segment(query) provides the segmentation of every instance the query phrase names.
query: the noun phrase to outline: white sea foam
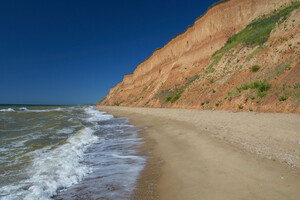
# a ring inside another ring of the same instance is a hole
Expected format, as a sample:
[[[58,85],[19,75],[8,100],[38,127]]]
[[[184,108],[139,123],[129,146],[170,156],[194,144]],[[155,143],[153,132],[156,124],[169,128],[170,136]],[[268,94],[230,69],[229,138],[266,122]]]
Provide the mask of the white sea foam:
[[[101,127],[106,128],[115,128],[118,127],[116,128],[130,127],[134,127],[134,125],[128,124],[117,124],[119,125],[112,124],[108,124],[106,125],[96,125],[97,128]]]
[[[68,126],[59,130],[55,129],[52,137],[57,138],[66,134],[70,134],[70,137],[62,144],[51,145],[24,155],[32,160],[22,175],[24,177],[28,177],[0,188],[0,199],[7,200],[27,200],[31,199],[46,200],[50,200],[56,194],[60,195],[68,191],[73,190],[71,186],[78,183],[80,188],[80,182],[84,183],[92,178],[97,179],[101,177],[97,190],[98,191],[104,192],[103,198],[117,199],[122,195],[126,194],[123,199],[129,199],[131,194],[135,187],[136,181],[140,172],[143,168],[146,159],[138,155],[135,149],[130,149],[141,143],[134,128],[131,130],[132,125],[122,124],[127,122],[125,119],[112,121],[101,125],[96,122],[100,121],[112,119],[113,115],[106,115],[92,107],[75,108],[80,112],[71,115],[75,121],[79,117],[79,122],[84,120],[85,128],[75,132],[78,127],[74,126]],[[29,110],[24,112],[42,112],[57,111],[61,110],[69,112],[68,108],[59,108],[61,109],[37,110]],[[109,185],[114,185],[120,189],[113,192],[106,190]],[[38,132],[31,135],[41,138]],[[89,174],[88,179],[83,179],[87,174],[93,172],[93,174]],[[127,130],[126,134],[122,133]],[[92,146],[86,151],[91,144]]]
[[[89,128],[85,128],[73,136],[68,139],[67,143],[55,149],[48,152],[43,152],[37,151],[35,157],[33,166],[35,173],[33,176],[28,182],[33,184],[29,189],[30,193],[23,199],[37,199],[41,198],[47,199],[54,195],[58,189],[69,187],[73,184],[78,183],[87,173],[91,172],[91,170],[79,162],[82,160],[84,152],[89,145],[97,141],[99,139],[93,135],[94,131]]]
[[[69,187],[74,184],[78,183],[86,174],[92,171],[91,169],[81,163],[84,153],[88,146],[98,141],[98,137],[92,134],[95,132],[89,128],[84,128],[68,139],[66,143],[56,148],[52,147],[48,147],[32,152],[34,157],[32,166],[29,171],[31,178],[21,183],[18,186],[14,185],[3,187],[0,191],[11,195],[7,195],[4,199],[21,199],[30,200],[34,199],[47,200],[57,193],[58,190]],[[27,187],[29,186],[28,190],[20,190],[23,186]]]
[[[33,110],[28,109],[25,107],[23,107],[19,109],[19,111],[34,112],[48,112],[59,111],[63,111],[63,108],[48,109],[44,110],[37,110],[39,109]]]
[[[23,107],[18,110],[22,111],[30,111],[25,107]]]
[[[112,154],[113,157],[125,159],[131,159],[140,160],[144,160],[144,158],[140,156],[133,156],[127,155],[129,156],[124,156],[116,154]]]
[[[0,109],[1,112],[15,112],[15,110],[11,108],[6,108],[8,109]]]
[[[113,118],[113,115],[107,115],[109,114],[104,115],[104,112],[101,112],[97,110],[93,107],[92,106],[84,109],[85,111],[89,116],[86,120],[86,121],[91,122],[95,122],[99,121],[108,120]]]

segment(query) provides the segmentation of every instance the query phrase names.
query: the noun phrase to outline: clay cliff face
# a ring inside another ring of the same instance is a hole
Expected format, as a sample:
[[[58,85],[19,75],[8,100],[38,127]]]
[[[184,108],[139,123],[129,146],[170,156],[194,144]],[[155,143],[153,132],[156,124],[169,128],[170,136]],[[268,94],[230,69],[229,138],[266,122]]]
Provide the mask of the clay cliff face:
[[[300,64],[299,60],[300,22],[300,15],[299,2],[292,3],[288,0],[230,0],[221,2],[211,8],[183,33],[174,38],[162,48],[156,51],[136,68],[133,74],[125,75],[123,81],[111,88],[109,94],[102,100],[97,105],[108,105],[142,107],[162,107],[208,109],[242,110],[276,112],[300,112]]]

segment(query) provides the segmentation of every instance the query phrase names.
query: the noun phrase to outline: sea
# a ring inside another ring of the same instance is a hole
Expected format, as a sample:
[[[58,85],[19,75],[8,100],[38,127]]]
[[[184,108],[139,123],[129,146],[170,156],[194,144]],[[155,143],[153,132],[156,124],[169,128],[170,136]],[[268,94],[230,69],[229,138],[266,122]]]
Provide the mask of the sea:
[[[146,163],[146,157],[141,154],[139,150],[144,141],[138,133],[142,128],[131,125],[128,118],[118,118],[95,109],[95,106],[88,105],[82,106],[57,106],[17,105],[0,105],[0,200],[20,200],[79,199],[108,199],[119,200],[130,199],[136,187],[137,180]]]

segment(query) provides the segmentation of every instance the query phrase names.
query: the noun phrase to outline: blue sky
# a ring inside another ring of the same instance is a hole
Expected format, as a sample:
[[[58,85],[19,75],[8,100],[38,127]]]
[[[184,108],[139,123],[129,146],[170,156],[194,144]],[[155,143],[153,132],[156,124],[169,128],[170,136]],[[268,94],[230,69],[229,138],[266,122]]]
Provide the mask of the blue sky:
[[[124,75],[133,72],[137,65],[150,56],[155,49],[163,46],[171,39],[178,34],[185,31],[188,26],[193,24],[196,18],[203,14],[209,6],[218,1],[181,0],[165,1],[152,0],[148,1],[136,1],[132,0],[122,1],[107,1],[75,0],[71,1],[59,0],[46,1],[20,0],[0,1],[0,70],[1,74],[0,83],[0,104],[67,104],[71,105],[84,104],[95,104],[107,94],[110,88],[122,80]]]

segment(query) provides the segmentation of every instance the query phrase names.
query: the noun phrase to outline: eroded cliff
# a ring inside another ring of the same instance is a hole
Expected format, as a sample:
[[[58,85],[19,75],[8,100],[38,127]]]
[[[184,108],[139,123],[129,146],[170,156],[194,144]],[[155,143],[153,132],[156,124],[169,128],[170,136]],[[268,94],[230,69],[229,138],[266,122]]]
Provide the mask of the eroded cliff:
[[[133,74],[125,75],[123,81],[111,88],[109,94],[102,100],[97,105],[106,105],[144,107],[162,107],[208,109],[242,110],[276,112],[300,112],[300,53],[299,49],[300,45],[300,15],[299,2],[292,2],[288,0],[230,0],[221,2],[211,8],[183,33],[174,38],[162,48],[156,51],[136,68]]]

